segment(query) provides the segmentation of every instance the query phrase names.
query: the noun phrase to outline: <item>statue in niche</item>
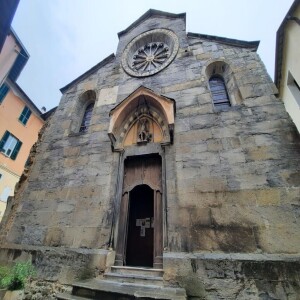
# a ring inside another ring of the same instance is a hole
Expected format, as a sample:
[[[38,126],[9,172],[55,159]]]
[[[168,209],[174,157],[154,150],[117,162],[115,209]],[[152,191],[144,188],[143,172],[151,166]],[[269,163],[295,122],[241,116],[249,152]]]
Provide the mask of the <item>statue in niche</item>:
[[[150,123],[148,119],[146,118],[141,118],[138,122],[138,131],[137,142],[140,143],[146,143],[151,141],[152,139],[152,133],[151,135],[149,128],[150,130]]]

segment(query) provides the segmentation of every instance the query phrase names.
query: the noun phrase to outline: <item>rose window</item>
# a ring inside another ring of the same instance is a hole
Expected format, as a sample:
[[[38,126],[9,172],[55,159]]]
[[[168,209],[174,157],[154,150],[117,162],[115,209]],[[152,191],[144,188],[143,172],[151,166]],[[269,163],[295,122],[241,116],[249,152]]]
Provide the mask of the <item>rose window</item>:
[[[166,44],[157,42],[153,42],[155,43],[149,43],[142,47],[137,50],[133,56],[132,68],[137,71],[141,70],[144,71],[150,71],[155,69],[163,64],[167,59],[170,55],[169,52],[169,48]]]
[[[175,33],[166,29],[153,29],[145,32],[134,38],[125,48],[122,55],[122,65],[126,73],[135,77],[142,77],[154,75],[168,66],[174,60],[179,48],[179,40]]]

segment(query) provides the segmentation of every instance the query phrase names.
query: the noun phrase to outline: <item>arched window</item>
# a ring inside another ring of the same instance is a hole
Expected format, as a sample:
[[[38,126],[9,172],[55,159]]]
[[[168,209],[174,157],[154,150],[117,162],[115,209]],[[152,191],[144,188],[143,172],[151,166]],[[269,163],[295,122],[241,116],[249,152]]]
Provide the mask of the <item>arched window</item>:
[[[220,108],[226,107],[230,107],[231,106],[226,87],[224,80],[221,76],[217,75],[213,75],[209,80],[209,83],[212,96],[213,100],[214,106]]]
[[[90,124],[92,113],[94,105],[94,101],[93,103],[90,103],[86,108],[82,121],[79,131],[80,132],[85,132],[87,131]]]

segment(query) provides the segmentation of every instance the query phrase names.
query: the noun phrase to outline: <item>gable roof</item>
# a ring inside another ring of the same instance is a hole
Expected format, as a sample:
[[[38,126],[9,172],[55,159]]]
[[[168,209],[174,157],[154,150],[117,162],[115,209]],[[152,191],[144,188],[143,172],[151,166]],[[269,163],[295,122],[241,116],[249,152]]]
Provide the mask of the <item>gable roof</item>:
[[[111,54],[96,65],[81,75],[65,86],[60,89],[61,92],[63,93],[69,89],[72,86],[82,80],[86,78],[90,75],[97,71],[99,69],[104,66],[108,63],[115,59],[115,54],[113,53]]]
[[[256,52],[260,42],[261,41],[245,41],[241,40],[233,39],[222,37],[210,35],[195,33],[188,32],[187,35],[188,37],[195,38],[199,38],[214,41],[229,45],[247,48],[254,48]]]
[[[198,38],[210,40],[234,46],[242,47],[257,50],[260,42],[258,41],[247,41],[232,39],[204,34],[194,33],[189,32],[186,36],[193,38]],[[123,35],[127,33],[131,30],[136,27],[147,19],[153,16],[156,16],[176,19],[177,18],[182,18],[186,23],[186,13],[175,14],[167,12],[157,10],[153,9],[150,9],[124,30],[118,33],[119,39]],[[105,65],[115,59],[115,54],[113,53],[96,65],[83,74],[78,77],[68,84],[60,89],[62,93],[66,92],[68,89],[80,81],[86,78]]]
[[[185,23],[186,21],[186,13],[175,14],[158,10],[152,9],[150,9],[138,19],[129,26],[124,30],[118,33],[118,37],[120,38],[123,35],[127,33],[131,30],[136,27],[147,19],[153,16],[165,17],[170,18],[183,18]]]
[[[300,26],[299,19],[291,17],[296,9],[300,4],[300,0],[295,0],[287,13],[278,29],[278,30],[276,34],[276,40],[275,61],[275,67],[274,82],[278,89],[280,88],[280,83],[282,75],[282,65],[283,55],[284,35],[284,30],[287,22],[291,20],[296,21]]]
[[[10,80],[15,82],[19,76],[26,64],[29,59],[29,54],[14,30],[13,29],[11,26],[9,33],[10,34],[12,35],[15,41],[18,45],[20,47],[20,51],[17,51],[18,53],[17,57],[12,66],[8,74],[8,77]]]
[[[41,117],[42,113],[38,107],[35,104],[22,89],[17,83],[9,79],[6,79],[6,84],[8,85],[15,95],[16,95],[24,101],[26,105],[27,105],[34,111],[37,116]]]

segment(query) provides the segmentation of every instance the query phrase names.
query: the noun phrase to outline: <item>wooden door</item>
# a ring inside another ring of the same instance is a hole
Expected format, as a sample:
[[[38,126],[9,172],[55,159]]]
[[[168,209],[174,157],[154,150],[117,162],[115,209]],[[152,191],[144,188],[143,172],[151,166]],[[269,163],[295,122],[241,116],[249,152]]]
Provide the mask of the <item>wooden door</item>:
[[[127,234],[126,257],[125,261],[127,266],[136,266],[153,267],[154,251],[154,192],[148,185],[138,185],[129,193],[129,217]]]
[[[139,156],[127,158],[125,161],[124,171],[123,190],[120,209],[115,264],[118,265],[152,266],[158,268],[162,268],[162,239],[163,235],[162,216],[161,161],[161,157],[157,155],[155,156]],[[139,222],[142,222],[150,218],[150,228],[142,228]],[[140,258],[132,259],[137,252],[145,252]],[[145,239],[141,234],[145,229]],[[152,259],[150,263],[150,255]]]

